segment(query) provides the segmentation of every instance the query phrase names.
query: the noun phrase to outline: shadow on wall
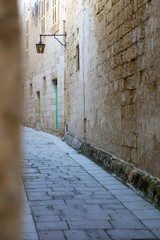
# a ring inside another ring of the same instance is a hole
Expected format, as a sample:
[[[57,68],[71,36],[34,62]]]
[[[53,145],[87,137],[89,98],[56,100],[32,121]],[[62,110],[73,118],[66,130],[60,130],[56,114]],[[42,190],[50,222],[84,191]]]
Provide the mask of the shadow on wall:
[[[20,180],[19,176],[20,168],[20,113],[20,89],[21,74],[20,59],[20,36],[18,24],[18,17],[16,0],[1,0],[0,3],[0,53],[1,51],[0,58],[0,240],[15,240],[19,239],[18,232],[19,234],[20,206]]]

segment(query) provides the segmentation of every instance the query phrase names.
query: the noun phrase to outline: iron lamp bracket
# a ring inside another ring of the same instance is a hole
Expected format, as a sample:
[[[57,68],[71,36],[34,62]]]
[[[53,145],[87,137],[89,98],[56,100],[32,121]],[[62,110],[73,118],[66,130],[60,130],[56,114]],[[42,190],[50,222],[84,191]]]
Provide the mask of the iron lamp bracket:
[[[66,48],[66,40],[67,34],[65,31],[65,34],[40,34],[40,43],[42,43],[42,37],[51,36],[55,38],[60,44]],[[65,39],[64,43],[59,40],[58,37],[65,37]]]

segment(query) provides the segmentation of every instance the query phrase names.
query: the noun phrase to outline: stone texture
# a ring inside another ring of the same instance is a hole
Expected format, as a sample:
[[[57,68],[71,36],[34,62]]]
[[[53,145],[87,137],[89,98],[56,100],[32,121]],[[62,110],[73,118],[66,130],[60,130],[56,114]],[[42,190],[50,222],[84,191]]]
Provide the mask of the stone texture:
[[[41,0],[19,0],[19,8],[23,41],[22,47],[23,53],[23,66],[24,74],[22,86],[24,98],[23,115],[23,124],[27,126],[48,132],[63,135],[64,131],[64,85],[65,71],[64,66],[65,60],[64,55],[65,49],[52,37],[43,37],[42,40],[46,45],[44,54],[37,54],[35,44],[39,42],[39,34],[41,34],[41,21],[42,13]],[[53,26],[53,22],[52,1],[48,0],[45,0],[45,29],[43,33],[46,34],[65,33],[64,12],[64,0],[59,0],[57,6],[58,22],[58,26]],[[54,79],[57,79],[58,97],[58,130],[56,127],[56,89],[54,83]],[[26,44],[27,20],[28,22],[28,47],[26,50]],[[64,37],[59,37],[59,40],[64,41]]]
[[[43,232],[40,232],[39,236],[40,240],[65,240],[64,235],[62,231],[50,231],[46,232],[42,231]]]
[[[160,96],[159,77],[160,73],[159,66],[160,45],[158,36],[159,30],[159,14],[160,4],[158,0],[154,1],[148,0],[144,1],[122,0],[117,1],[103,0],[59,0],[59,24],[56,30],[52,25],[52,5],[49,0],[46,0],[46,16],[45,20],[46,26],[45,33],[62,33],[67,32],[67,46],[66,50],[57,42],[49,37],[44,39],[46,46],[45,54],[40,56],[35,53],[35,44],[39,39],[41,24],[41,1],[32,1],[24,0],[19,2],[23,37],[26,38],[26,19],[29,27],[29,48],[23,52],[24,57],[24,68],[25,72],[23,84],[24,100],[24,114],[23,123],[28,126],[57,134],[63,134],[65,130],[79,139],[75,138],[73,145],[78,146],[80,138],[85,140],[90,144],[130,163],[141,170],[147,172],[153,176],[160,178],[159,150],[160,134],[160,113],[159,108]],[[59,132],[56,127],[55,87],[52,81],[56,78],[58,82],[58,108]],[[150,195],[159,195],[159,188],[152,185]],[[111,164],[114,171],[118,169],[118,164]],[[79,46],[79,60],[78,62],[77,46]],[[134,181],[137,181],[138,174],[136,172]],[[79,70],[76,68],[79,61]]]
[[[153,240],[157,238],[155,237],[154,236],[150,231],[146,230],[137,230],[135,233],[135,230],[125,230],[115,229],[113,230],[108,230],[108,234],[111,236],[113,240],[120,239],[118,240],[122,240],[125,239],[123,240],[144,239]]]
[[[129,240],[134,239],[159,239],[159,229],[157,228],[159,221],[160,212],[130,189],[124,185],[91,160],[79,153],[58,138],[49,134],[33,130],[34,129],[25,128],[23,133],[25,150],[24,159],[25,172],[23,175],[23,180],[27,195],[34,196],[24,210],[29,216],[24,219],[26,224],[26,234],[24,234],[25,239],[29,240],[30,232],[35,230],[34,223],[36,224],[36,229],[40,240],[61,240],[65,239],[70,240],[98,240],[125,239]],[[54,204],[54,200],[49,200],[41,199],[40,190],[36,187],[43,182],[42,193],[50,187],[50,192],[53,191],[53,195],[60,191],[64,200],[60,199],[60,204]],[[71,189],[74,193],[71,199],[66,198],[67,194]],[[42,164],[45,170],[46,176],[40,171],[34,171],[42,169]],[[111,185],[119,186],[119,189],[112,189]],[[31,230],[27,229],[27,225],[32,225]],[[52,183],[48,184],[48,179],[52,179]],[[49,142],[55,143],[50,146]],[[34,231],[33,236],[37,239]],[[31,215],[33,216],[34,222],[32,221]],[[46,145],[49,147],[46,152]],[[38,189],[38,195],[35,194]],[[51,169],[54,169],[51,174]],[[24,199],[28,202],[27,198]]]
[[[66,109],[66,123],[68,127],[69,134],[84,139],[90,144],[99,148],[126,161],[160,179],[159,149],[160,133],[160,113],[159,109],[160,97],[160,84],[159,77],[160,73],[159,64],[160,46],[158,34],[160,30],[159,25],[159,17],[160,3],[157,1],[136,1],[130,0],[126,1],[90,0],[80,1],[67,1],[66,20],[68,48],[67,49],[67,71],[65,99]],[[76,72],[76,47],[79,43],[80,53],[80,70]],[[77,139],[73,140],[76,144]]]
[[[71,146],[77,150],[90,157],[99,164],[103,166],[106,170],[112,173],[116,174],[117,177],[122,181],[138,190],[140,190],[140,194],[152,202],[159,208],[160,208],[160,190],[159,192],[160,186],[160,180],[146,173],[141,171],[133,166],[133,165],[126,162],[112,155],[110,155],[102,150],[95,147],[89,144],[83,140],[73,136],[66,133],[64,137],[64,141]],[[111,186],[110,190],[111,192],[115,192],[119,191],[121,196],[122,193],[121,199],[123,200],[123,195],[125,190],[123,186],[122,191],[120,191],[120,190],[119,184],[117,187],[115,184]],[[127,192],[128,197],[128,201],[133,198],[133,196],[129,196]],[[111,181],[113,181],[114,182],[115,181],[111,179]],[[137,199],[137,196],[134,197]],[[92,202],[95,200],[91,200]],[[103,203],[103,199],[102,202],[100,203]]]

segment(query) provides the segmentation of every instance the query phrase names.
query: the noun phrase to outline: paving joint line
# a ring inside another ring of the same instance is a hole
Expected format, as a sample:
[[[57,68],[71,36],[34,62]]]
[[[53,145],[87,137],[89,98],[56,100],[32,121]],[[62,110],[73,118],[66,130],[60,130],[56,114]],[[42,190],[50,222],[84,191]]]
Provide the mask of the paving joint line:
[[[155,234],[153,233],[151,229],[150,229],[143,223],[141,219],[136,216],[134,212],[132,212],[129,208],[125,206],[121,200],[108,190],[102,182],[96,179],[96,177],[95,177],[89,172],[85,169],[86,168],[82,166],[84,165],[82,165],[74,158],[69,154],[69,156],[81,166],[85,171],[99,183],[109,192],[110,192],[110,194],[120,202],[124,207],[128,209],[130,213],[131,213],[141,222],[143,226],[147,229],[156,237],[155,240],[159,240]],[[89,161],[90,159],[85,156]],[[129,187],[125,185],[127,187],[129,188],[127,189],[131,189]],[[114,176],[111,177],[113,177],[118,181]],[[101,205],[99,206],[103,209],[101,206]],[[131,190],[134,192],[132,189]]]

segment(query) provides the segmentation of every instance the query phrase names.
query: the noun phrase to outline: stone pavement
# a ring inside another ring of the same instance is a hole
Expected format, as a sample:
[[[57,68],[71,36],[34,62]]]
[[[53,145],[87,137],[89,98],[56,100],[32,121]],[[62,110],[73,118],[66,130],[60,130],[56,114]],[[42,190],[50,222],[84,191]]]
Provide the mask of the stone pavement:
[[[49,134],[32,130],[34,129],[24,128],[23,133],[24,138],[23,143],[25,153],[24,158],[23,183],[24,183],[24,216],[22,232],[22,240],[106,240],[110,239],[115,240],[148,239],[160,239],[160,212],[130,189],[93,162],[84,156],[79,154],[73,149],[68,146],[58,138]]]

